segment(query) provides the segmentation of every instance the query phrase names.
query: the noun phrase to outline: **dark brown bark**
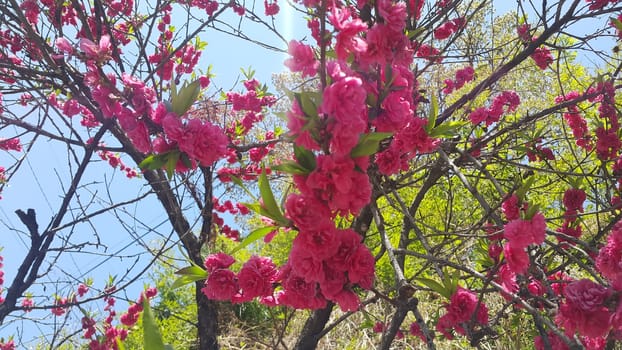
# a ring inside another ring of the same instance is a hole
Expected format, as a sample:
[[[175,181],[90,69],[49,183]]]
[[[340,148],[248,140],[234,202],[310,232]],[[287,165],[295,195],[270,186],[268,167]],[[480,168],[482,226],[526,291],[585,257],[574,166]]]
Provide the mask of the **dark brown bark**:
[[[207,298],[201,291],[204,281],[196,281],[196,294],[195,296],[197,304],[198,330],[198,349],[203,350],[214,350],[219,349],[217,335],[218,337],[218,315],[217,306],[215,302]]]
[[[299,337],[294,349],[297,350],[311,350],[316,349],[318,343],[321,338],[321,333],[329,319],[334,305],[333,303],[329,303],[324,309],[315,310],[307,320]]]

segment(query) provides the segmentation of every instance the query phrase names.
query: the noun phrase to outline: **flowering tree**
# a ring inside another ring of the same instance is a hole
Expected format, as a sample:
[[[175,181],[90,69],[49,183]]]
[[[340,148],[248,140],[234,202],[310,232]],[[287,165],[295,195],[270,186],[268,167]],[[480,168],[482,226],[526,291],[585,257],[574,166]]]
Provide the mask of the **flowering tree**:
[[[429,348],[464,338],[474,347],[508,333],[506,315],[528,322],[535,348],[611,348],[622,332],[620,188],[619,175],[622,165],[617,96],[620,60],[595,48],[598,37],[620,37],[619,1],[583,0],[516,4],[515,12],[499,21],[483,18],[494,11],[486,1],[298,1],[295,5],[306,14],[310,37],[288,41],[286,66],[305,80],[303,84],[287,91],[286,133],[270,117],[278,98],[248,73],[241,91],[223,92],[220,100],[208,94],[211,74],[199,64],[210,30],[220,30],[253,42],[240,23],[257,22],[281,40],[272,18],[278,16],[279,4],[267,1],[257,9],[243,2],[167,1],[140,4],[129,1],[10,1],[0,6],[0,73],[2,149],[13,155],[0,173],[3,185],[15,181],[47,142],[60,145],[68,156],[49,222],[43,223],[34,209],[15,211],[25,230],[6,224],[28,240],[28,252],[13,262],[10,284],[1,279],[0,323],[11,323],[11,314],[47,309],[53,328],[70,321],[69,312],[79,309],[83,336],[93,349],[118,347],[156,290],[148,289],[117,320],[114,306],[120,292],[177,243],[188,260],[174,286],[196,285],[198,349],[218,348],[218,304],[257,302],[272,307],[314,310],[297,336],[296,349],[316,348],[322,336],[359,311],[365,313],[381,336],[376,345],[387,350],[405,330]],[[107,225],[97,219],[106,215],[125,226],[128,235],[136,235],[135,225],[165,241],[156,251],[146,245],[151,258],[144,268],[129,269],[120,282],[72,279],[54,282],[55,295],[44,294],[40,285],[62,268],[63,258],[75,254],[109,254],[110,259],[132,258],[107,253],[100,240]],[[139,203],[164,210],[169,235],[127,209]],[[285,237],[286,260],[278,264],[271,257],[259,254],[261,244]],[[252,215],[262,218],[262,224],[243,234],[233,228],[226,215]],[[118,199],[111,187],[123,180],[143,189],[130,198]],[[601,64],[593,73],[576,67],[577,52]],[[86,305],[103,301],[107,318],[98,321]],[[272,176],[290,175],[290,190],[276,190]],[[49,341],[55,346],[71,337],[58,330]],[[121,172],[131,180],[90,177]],[[382,305],[382,314],[370,315],[365,309],[374,304]],[[577,25],[589,21],[590,34],[577,34]],[[92,235],[86,238],[75,233],[86,223]],[[19,339],[6,339],[0,345],[10,349]],[[240,202],[222,197],[235,189]],[[156,344],[147,332],[144,344]],[[185,18],[180,27],[171,18]],[[239,243],[223,243],[222,236]]]

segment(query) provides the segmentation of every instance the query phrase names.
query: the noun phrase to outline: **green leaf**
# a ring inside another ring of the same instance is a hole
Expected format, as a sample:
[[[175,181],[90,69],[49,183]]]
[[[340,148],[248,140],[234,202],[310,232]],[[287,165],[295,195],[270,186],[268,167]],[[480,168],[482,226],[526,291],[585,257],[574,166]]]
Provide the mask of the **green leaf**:
[[[525,220],[531,220],[535,214],[539,211],[540,205],[536,204],[529,203],[529,205],[526,213],[525,214]]]
[[[144,349],[157,350],[165,350],[165,348],[160,331],[159,330],[156,322],[151,310],[148,298],[144,298],[143,303],[143,321],[144,343]]]
[[[527,192],[536,180],[535,175],[533,176],[529,176],[527,179],[516,192],[516,194],[520,202],[523,202],[525,198]]]
[[[437,138],[450,138],[456,136],[459,129],[468,123],[461,121],[452,121],[450,122],[444,122],[443,124],[436,126],[428,133],[430,137]]]
[[[416,278],[415,280],[425,286],[440,294],[448,299],[452,298],[451,297],[451,294],[449,290],[448,290],[442,285],[436,281],[431,279],[425,278]]]
[[[205,277],[199,278],[199,276],[189,275],[185,275],[177,278],[174,282],[171,287],[171,289],[176,289],[178,288],[197,281],[204,280],[208,277]]]
[[[351,157],[353,158],[371,155],[377,152],[380,142],[388,137],[392,136],[392,133],[374,132],[362,135],[358,143],[351,152]]]
[[[309,171],[299,164],[293,161],[286,161],[280,164],[274,165],[270,167],[272,170],[279,171],[289,174],[298,175],[306,175],[310,173],[310,171]]]
[[[180,152],[176,151],[172,151],[172,152],[167,153],[166,164],[166,168],[167,176],[169,180],[172,179],[175,170],[180,156]]]
[[[154,170],[162,168],[166,162],[166,154],[168,153],[163,153],[165,154],[153,155],[153,154],[148,156],[138,165],[140,169],[145,169]]]
[[[296,158],[298,162],[302,167],[310,172],[316,168],[316,158],[314,153],[301,146],[294,145],[294,153]]]
[[[263,202],[263,206],[268,214],[268,217],[280,224],[287,227],[288,221],[283,215],[276,201],[270,186],[268,179],[264,168],[261,173],[258,180],[258,184],[261,196]]]
[[[278,229],[277,227],[273,226],[267,226],[269,227],[264,227],[257,229],[253,231],[246,237],[244,239],[240,244],[233,249],[230,254],[232,255],[251,244],[263,238],[271,232]]]
[[[436,124],[436,120],[438,116],[438,112],[439,110],[437,97],[433,94],[430,98],[431,102],[428,119],[428,123],[426,127],[426,131],[429,133],[434,129]]]
[[[305,115],[309,118],[313,119],[317,118],[318,114],[318,107],[320,98],[318,93],[308,92],[302,93],[295,93],[294,96],[300,107]]]
[[[196,80],[191,83],[187,85],[185,83],[184,85],[177,95],[174,96],[172,102],[172,111],[179,116],[184,115],[196,101],[199,95],[200,91],[200,84],[199,80]]]
[[[622,21],[618,20],[617,18],[611,17],[610,20],[613,25],[614,25],[617,30],[622,31]]]

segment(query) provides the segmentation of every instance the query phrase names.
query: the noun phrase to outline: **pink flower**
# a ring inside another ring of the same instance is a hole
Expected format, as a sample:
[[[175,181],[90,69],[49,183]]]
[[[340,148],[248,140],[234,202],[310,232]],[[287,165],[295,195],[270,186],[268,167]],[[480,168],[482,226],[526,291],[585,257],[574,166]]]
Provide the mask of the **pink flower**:
[[[293,271],[298,275],[303,277],[307,282],[319,282],[324,280],[324,267],[322,258],[317,256],[311,251],[304,248],[306,247],[299,244],[294,243],[289,255],[289,262]]]
[[[79,285],[77,291],[78,296],[81,297],[82,297],[88,292],[89,288],[88,286],[82,283],[80,284]]]
[[[585,190],[572,188],[566,190],[563,196],[563,203],[566,209],[566,210],[583,212],[583,203],[586,199],[586,195]]]
[[[338,248],[336,252],[327,262],[330,267],[339,271],[348,271],[352,270],[352,264],[359,248],[362,245],[361,240],[361,236],[351,229],[346,229],[344,230],[339,230],[337,234],[337,246]],[[364,277],[357,275],[355,270],[355,275],[358,277]],[[363,251],[361,254],[365,254]],[[363,264],[367,266],[367,263]]]
[[[204,286],[201,290],[209,299],[216,300],[231,300],[234,295],[238,292],[239,288],[236,279],[235,273],[230,270],[221,268],[210,272]]]
[[[365,289],[370,289],[373,284],[375,269],[375,261],[374,257],[365,245],[361,244],[355,252],[351,262],[351,267],[348,271],[348,277],[350,282],[360,284],[358,285]]]
[[[504,255],[507,265],[512,272],[516,274],[523,274],[527,272],[530,263],[529,256],[524,247],[517,247],[511,242],[509,242],[504,245]]]
[[[338,251],[340,242],[339,237],[340,233],[334,226],[316,230],[306,230],[299,233],[294,240],[293,245],[294,247],[298,247],[302,250],[313,256],[318,260],[324,260],[330,258]]]
[[[302,77],[311,77],[315,75],[319,66],[319,63],[316,59],[311,47],[300,42],[299,41],[291,40],[288,46],[288,52],[292,57],[287,59],[284,64],[293,72],[302,72]]]
[[[336,302],[339,306],[342,312],[347,312],[349,311],[354,312],[359,310],[360,306],[360,300],[357,294],[351,290],[347,289],[343,289],[331,299]]]
[[[571,283],[564,289],[565,302],[560,305],[559,312],[556,321],[565,328],[571,334],[576,331],[581,335],[593,338],[604,336],[610,330],[610,314],[605,304],[611,294],[611,290],[593,282],[587,279],[583,279]]]
[[[74,49],[72,44],[65,38],[64,37],[60,37],[55,40],[55,45],[61,53],[62,52],[68,54],[73,54]]]
[[[208,273],[212,273],[214,271],[218,269],[225,269],[232,265],[236,261],[233,257],[227,254],[221,252],[216,254],[212,254],[206,257],[204,264]]]
[[[272,261],[268,258],[255,256],[252,256],[242,267],[238,274],[238,283],[245,298],[251,299],[255,297],[261,297],[271,295],[273,290],[272,283],[275,281],[277,272],[276,267]]]
[[[511,196],[504,200],[501,206],[503,214],[504,214],[507,220],[514,220],[519,219],[519,215],[520,205],[518,197],[516,194],[512,194]]]
[[[334,224],[331,219],[332,216],[328,207],[323,203],[312,197],[308,197],[298,194],[290,194],[286,200],[285,209],[286,217],[292,221],[300,231],[308,231],[323,230],[333,228]]]
[[[22,146],[19,139],[17,138],[5,139],[1,139],[0,137],[0,150],[21,152],[22,150]]]
[[[317,287],[317,283],[313,282],[307,282],[303,276],[299,276],[294,272],[289,264],[287,264],[282,269],[279,274],[282,280],[283,292],[278,297],[278,303],[298,309],[318,309],[326,306],[326,300],[322,295]]]
[[[504,237],[511,242],[514,247],[519,248],[524,248],[531,244],[540,244],[544,242],[546,227],[545,217],[539,212],[533,216],[531,220],[515,219],[504,226]]]
[[[545,348],[545,344],[541,336],[534,337],[534,343],[536,350],[569,350],[569,349],[565,342],[560,338],[553,332],[549,331],[547,334],[548,341],[549,339],[550,348]]]
[[[326,114],[332,122],[327,129],[331,134],[331,152],[342,155],[348,154],[358,142],[360,134],[364,132],[367,128],[367,110],[366,103],[367,93],[363,87],[361,79],[356,77],[346,77],[335,82],[326,88],[323,93],[323,100],[319,110],[322,113]]]
[[[542,46],[540,47],[535,49],[531,56],[531,57],[539,68],[542,70],[546,69],[554,60],[552,55],[547,47]]]

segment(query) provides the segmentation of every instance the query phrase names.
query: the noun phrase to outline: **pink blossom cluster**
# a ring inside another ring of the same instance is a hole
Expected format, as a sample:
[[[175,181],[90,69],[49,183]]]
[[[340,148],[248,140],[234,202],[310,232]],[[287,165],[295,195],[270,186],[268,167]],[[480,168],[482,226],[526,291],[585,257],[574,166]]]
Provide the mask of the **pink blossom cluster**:
[[[19,138],[15,138],[5,139],[0,138],[0,150],[21,152],[22,150],[22,146],[20,142]]]
[[[65,314],[67,310],[68,306],[67,305],[70,301],[67,297],[63,297],[57,296],[55,298],[54,307],[50,310],[53,315],[57,316],[61,316]]]
[[[426,59],[432,63],[438,63],[442,62],[443,58],[441,54],[440,50],[428,44],[420,43],[414,47],[417,47],[416,54],[417,57]]]
[[[253,256],[245,263],[237,274],[228,268],[235,262],[233,257],[223,253],[209,255],[206,259],[204,263],[209,277],[205,280],[205,286],[201,290],[207,297],[213,300],[228,300],[236,303],[247,302],[259,297],[261,302],[270,304],[270,300],[274,300],[274,285],[278,278],[278,271],[275,265],[269,258]]]
[[[593,148],[592,139],[587,125],[587,121],[583,118],[577,105],[572,103],[567,109],[563,116],[568,125],[571,129],[577,145],[589,151]],[[558,96],[555,100],[556,103],[561,103],[565,101],[572,101],[580,96],[579,92],[573,91],[563,96]]]
[[[618,0],[585,0],[589,5],[589,10],[594,11],[599,10],[611,4],[612,5],[616,4],[620,1]]]
[[[140,314],[143,310],[143,302],[147,299],[151,299],[157,295],[157,289],[152,287],[146,289],[140,296],[137,301],[128,308],[127,312],[120,316],[120,322],[127,327],[131,327],[136,324],[139,318]]]
[[[264,12],[266,16],[274,16],[279,13],[280,9],[280,8],[277,1],[276,0],[274,1],[268,2],[268,0],[264,0]]]
[[[449,94],[455,91],[460,89],[467,83],[473,80],[474,76],[474,70],[472,66],[467,66],[456,71],[454,80],[448,79],[444,80],[445,86],[442,91],[445,94]]]
[[[463,27],[465,23],[465,18],[459,17],[452,20],[447,21],[440,26],[434,30],[434,38],[438,40],[442,40],[447,38],[459,30]]]
[[[26,295],[22,300],[21,303],[22,309],[23,307],[24,312],[28,313],[28,312],[32,311],[32,310],[34,306],[34,301],[30,295]]]
[[[563,292],[564,300],[559,307],[559,312],[555,319],[556,323],[563,328],[566,334],[572,337],[576,332],[580,335],[586,338],[602,338],[611,330],[612,326],[616,328],[620,326],[617,313],[615,314],[611,313],[608,306],[612,293],[611,289],[602,286],[588,279],[582,279],[570,283],[565,287]]]
[[[538,68],[544,70],[555,61],[549,49],[545,46],[541,46],[534,49],[534,51],[530,56],[533,60]],[[530,37],[530,25],[526,23],[517,27],[517,33],[520,40],[526,45],[533,41],[537,39],[537,37]]]
[[[556,160],[552,150],[548,147],[544,147],[542,144],[542,138],[538,138],[526,144],[527,149],[526,154],[530,162],[542,161],[551,160]]]
[[[347,156],[331,155],[319,155],[317,158],[317,166],[308,176],[300,175],[294,176],[294,181],[298,188],[305,197],[314,199],[318,202],[326,206],[332,211],[345,215],[352,214],[356,215],[371,200],[371,185],[366,171],[370,161],[366,158],[362,157],[353,160]]]
[[[504,225],[504,237],[507,241],[503,248],[504,256],[508,267],[514,274],[522,274],[526,273],[529,266],[529,257],[526,248],[531,244],[542,244],[545,238],[546,224],[544,216],[539,212],[535,213],[531,218],[524,219],[520,218],[520,209],[523,205],[515,193],[505,200],[502,205],[502,209],[506,217],[510,221]]]
[[[536,48],[530,57],[534,60],[536,66],[542,70],[544,70],[555,61],[549,49],[544,46],[540,47]]]
[[[291,194],[286,201],[286,215],[299,231],[293,243],[288,262],[283,269],[283,293],[277,298],[284,304],[296,308],[319,308],[324,306],[327,300],[335,301],[344,311],[358,311],[360,300],[352,288],[356,285],[369,290],[374,282],[375,260],[369,249],[361,242],[361,237],[351,229],[337,229],[331,219],[331,213],[325,201],[303,195]],[[314,296],[308,300],[304,300],[305,290]]]
[[[577,215],[583,212],[583,204],[586,199],[586,195],[585,191],[581,189],[572,188],[565,191],[562,202],[565,208],[563,225],[556,231],[574,238],[580,238],[582,231],[581,225]],[[567,241],[566,239],[558,237],[559,241]],[[573,245],[572,241],[567,243]]]
[[[190,119],[178,116],[173,112],[168,112],[162,120],[162,126],[166,140],[162,139],[161,143],[154,144],[154,150],[158,153],[163,153],[173,149],[178,149],[186,154],[194,164],[198,163],[202,166],[210,166],[225,155],[228,143],[228,139],[221,128],[209,122],[194,118]]]
[[[599,103],[598,111],[599,116],[604,122],[595,130],[596,140],[596,144],[595,148],[598,158],[605,161],[617,158],[620,154],[620,150],[622,147],[622,142],[618,136],[620,128],[618,114],[616,106],[615,97],[616,90],[611,81],[600,82],[596,87],[588,89],[587,94],[592,94],[597,93],[598,95],[589,99],[590,102]]]
[[[610,282],[614,289],[618,290],[622,290],[622,222],[617,222],[608,236],[606,245],[601,248],[596,258],[596,269]]]
[[[448,339],[453,339],[452,328],[457,334],[465,335],[473,330],[476,325],[484,326],[488,324],[488,310],[485,304],[478,299],[477,295],[473,292],[458,285],[457,291],[450,297],[450,303],[445,305],[446,313],[440,317],[435,328]]]
[[[212,206],[213,204],[212,222],[214,226],[218,227],[221,233],[226,236],[226,237],[235,241],[238,241],[240,237],[240,232],[237,230],[232,228],[228,225],[224,223],[224,219],[217,213],[228,213],[234,215],[247,215],[251,212],[247,207],[240,203],[236,203],[234,207],[233,203],[229,200],[227,200],[222,204],[220,204],[218,198],[213,197]]]
[[[319,64],[311,47],[295,40],[290,40],[288,47],[288,52],[292,57],[287,59],[284,63],[292,72],[301,72],[303,78],[308,77],[312,77],[316,75]]]
[[[15,344],[13,339],[10,339],[6,341],[0,341],[0,350],[14,350],[16,349]]]
[[[504,91],[493,99],[493,101],[490,107],[480,107],[469,113],[469,118],[472,123],[476,125],[483,122],[488,126],[499,121],[502,114],[516,111],[517,108],[520,104],[520,97],[515,91]]]

